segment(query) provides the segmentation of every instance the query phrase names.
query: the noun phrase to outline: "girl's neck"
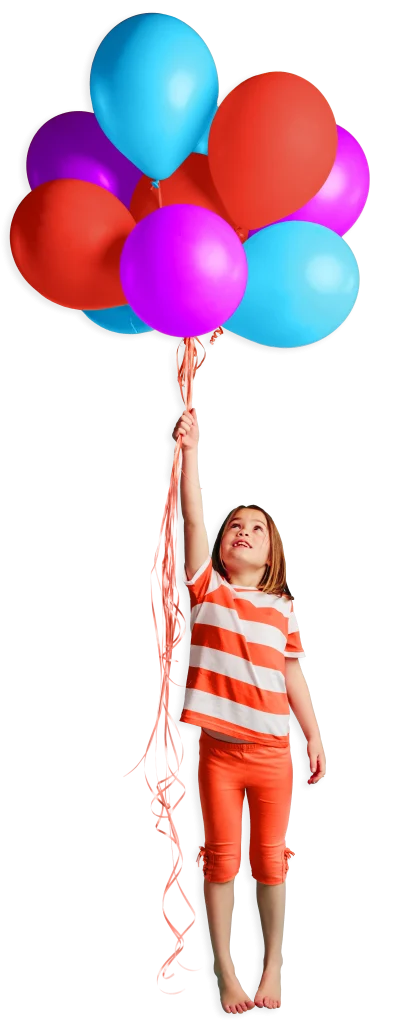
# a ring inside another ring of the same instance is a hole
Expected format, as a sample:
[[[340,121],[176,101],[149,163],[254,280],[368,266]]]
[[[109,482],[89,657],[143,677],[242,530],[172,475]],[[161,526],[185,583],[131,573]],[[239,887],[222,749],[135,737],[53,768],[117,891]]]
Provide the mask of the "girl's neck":
[[[255,591],[259,587],[262,579],[260,576],[250,572],[246,574],[239,578],[236,574],[232,575],[228,575],[228,583],[233,587],[254,587]]]

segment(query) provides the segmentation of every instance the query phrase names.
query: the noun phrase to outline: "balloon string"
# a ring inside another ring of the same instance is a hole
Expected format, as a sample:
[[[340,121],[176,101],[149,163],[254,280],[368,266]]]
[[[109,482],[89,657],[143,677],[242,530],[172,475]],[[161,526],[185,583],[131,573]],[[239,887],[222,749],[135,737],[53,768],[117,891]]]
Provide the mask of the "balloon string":
[[[165,887],[162,900],[163,915],[176,940],[175,949],[161,967],[157,975],[158,985],[160,976],[168,980],[175,974],[166,975],[166,970],[180,954],[184,947],[184,936],[194,924],[196,915],[179,882],[179,875],[182,869],[183,857],[179,839],[172,815],[185,793],[185,786],[178,776],[183,756],[183,745],[179,758],[173,739],[170,724],[174,727],[179,738],[179,731],[169,712],[169,688],[172,652],[185,634],[184,617],[179,607],[179,594],[176,587],[176,544],[178,488],[182,457],[182,435],[178,436],[175,447],[171,476],[153,567],[151,571],[151,601],[160,665],[161,689],[156,721],[143,757],[124,777],[134,771],[144,758],[144,771],[146,782],[153,795],[151,802],[152,813],[157,815],[156,830],[171,840],[172,870]],[[196,373],[204,361],[206,352],[199,363],[195,342],[202,344],[198,338],[183,338],[184,352],[180,366],[178,356],[181,342],[177,350],[178,381],[183,401],[188,411],[192,406],[193,381]],[[165,897],[175,882],[194,918],[181,933],[170,920],[165,910]],[[153,571],[161,590],[162,608],[161,642],[153,600]],[[164,743],[165,773],[162,778],[158,778],[157,757],[157,733],[160,726],[163,732]],[[146,762],[153,740],[155,744],[156,785],[154,789],[146,775]],[[169,792],[175,781],[183,788],[178,800],[172,805]],[[164,531],[164,552],[162,562],[162,578],[161,585],[157,572],[157,562]],[[168,749],[168,741],[171,745],[176,765],[175,770],[169,763],[172,758]],[[159,827],[161,821],[168,820],[168,832]],[[183,633],[177,625],[178,615],[183,619]],[[160,805],[161,811],[152,811],[155,800]],[[180,994],[184,989],[172,992],[161,989],[165,994]],[[178,965],[186,970],[193,970],[185,967],[177,960]],[[177,855],[174,862],[174,843]]]

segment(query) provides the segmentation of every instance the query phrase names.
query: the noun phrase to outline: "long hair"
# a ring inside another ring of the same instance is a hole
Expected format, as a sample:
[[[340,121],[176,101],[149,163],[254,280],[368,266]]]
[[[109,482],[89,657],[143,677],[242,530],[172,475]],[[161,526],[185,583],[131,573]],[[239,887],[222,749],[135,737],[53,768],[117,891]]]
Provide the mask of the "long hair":
[[[229,581],[228,573],[221,559],[220,550],[221,541],[228,523],[240,510],[246,508],[259,510],[265,517],[268,526],[270,541],[270,564],[266,565],[264,573],[257,589],[266,593],[284,595],[293,599],[286,580],[286,565],[282,541],[276,526],[270,515],[262,508],[256,504],[236,506],[226,517],[219,530],[212,551],[212,566],[221,576]]]

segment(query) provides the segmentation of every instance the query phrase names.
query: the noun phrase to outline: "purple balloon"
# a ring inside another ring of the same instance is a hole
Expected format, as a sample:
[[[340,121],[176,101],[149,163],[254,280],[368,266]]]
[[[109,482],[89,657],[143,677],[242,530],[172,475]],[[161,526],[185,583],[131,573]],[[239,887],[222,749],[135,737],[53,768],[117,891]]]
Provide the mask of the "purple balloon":
[[[31,141],[27,156],[27,173],[29,184],[32,190],[44,182],[61,178],[71,178],[88,181],[100,186],[112,193],[128,207],[134,190],[143,173],[123,155],[110,141],[103,132],[93,113],[85,111],[70,111],[53,117],[40,128]]]
[[[158,209],[141,220],[126,239],[121,255],[120,274],[123,291],[130,306],[145,323],[164,334],[183,337],[193,337],[213,331],[232,315],[242,300],[246,287],[248,270],[245,250],[235,231],[223,218],[208,209],[190,204],[175,204]]]
[[[338,148],[333,168],[319,192],[301,208],[283,219],[285,221],[299,220],[317,223],[329,228],[342,236],[351,228],[360,215],[366,202],[369,188],[369,168],[364,152],[355,138],[346,130],[337,125],[338,137]],[[249,237],[254,234],[261,229],[249,230]]]

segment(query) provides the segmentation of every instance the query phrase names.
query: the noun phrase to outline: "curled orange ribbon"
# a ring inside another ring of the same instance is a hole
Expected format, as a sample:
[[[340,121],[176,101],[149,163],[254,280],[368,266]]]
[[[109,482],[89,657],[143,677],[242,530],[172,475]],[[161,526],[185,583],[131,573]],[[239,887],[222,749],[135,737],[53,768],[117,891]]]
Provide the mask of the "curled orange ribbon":
[[[161,987],[161,980],[170,981],[178,972],[167,973],[174,962],[182,971],[193,973],[204,969],[186,967],[179,958],[183,950],[186,936],[196,922],[196,913],[179,881],[183,868],[183,854],[173,813],[186,797],[186,786],[178,776],[183,762],[183,744],[181,735],[170,711],[170,684],[182,686],[171,678],[170,664],[179,664],[179,659],[172,654],[186,633],[186,620],[181,608],[180,595],[176,583],[176,566],[178,515],[178,487],[182,465],[181,452],[182,442],[180,434],[175,445],[170,484],[161,523],[160,536],[150,571],[150,598],[152,621],[158,650],[160,667],[160,692],[157,710],[143,756],[123,776],[131,775],[142,762],[145,782],[151,794],[150,812],[155,819],[155,830],[170,841],[172,868],[162,894],[162,910],[164,920],[175,937],[175,948],[166,958],[154,979],[160,991],[168,995],[181,995],[184,990],[170,992]],[[206,357],[205,345],[197,338],[183,338],[176,349],[176,363],[179,389],[185,409],[192,409],[194,377],[203,365]],[[175,884],[191,915],[191,920],[182,931],[177,929],[171,919],[166,908],[168,893]],[[159,778],[159,731],[164,710],[164,752],[166,771],[163,778]],[[160,594],[161,618],[161,633],[155,608],[151,577],[157,578]],[[146,761],[152,745],[155,774],[155,791],[149,780],[146,770]],[[182,789],[177,801],[171,800],[171,788],[176,784]],[[203,347],[204,355],[199,362],[195,342]],[[180,745],[179,755],[172,729],[177,733]],[[175,761],[175,766],[170,761],[170,745]],[[168,830],[160,826],[162,821],[168,821]],[[153,803],[159,803],[160,811],[153,810]],[[179,363],[179,350],[183,344],[183,354]],[[223,331],[219,328],[214,333],[218,338]],[[164,537],[164,556],[160,557]]]

